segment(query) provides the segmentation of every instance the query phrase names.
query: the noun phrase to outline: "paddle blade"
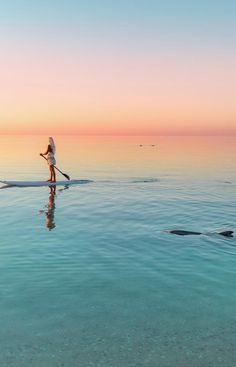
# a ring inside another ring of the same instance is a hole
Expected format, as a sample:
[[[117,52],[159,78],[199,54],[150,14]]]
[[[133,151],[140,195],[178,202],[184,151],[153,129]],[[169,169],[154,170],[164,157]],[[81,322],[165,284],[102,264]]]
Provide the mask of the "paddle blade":
[[[67,178],[65,179],[70,180],[70,178],[67,174],[63,173],[63,175]]]

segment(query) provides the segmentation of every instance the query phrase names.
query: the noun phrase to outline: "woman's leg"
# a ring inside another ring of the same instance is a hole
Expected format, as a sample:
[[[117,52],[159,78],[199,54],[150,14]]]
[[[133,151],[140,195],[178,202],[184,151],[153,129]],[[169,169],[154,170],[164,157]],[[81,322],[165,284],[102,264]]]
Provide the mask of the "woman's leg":
[[[51,166],[52,171],[51,172],[52,181],[55,182],[56,182],[56,175],[54,166]]]
[[[52,167],[50,164],[49,167],[50,177],[48,181],[52,181],[53,174],[52,171]]]

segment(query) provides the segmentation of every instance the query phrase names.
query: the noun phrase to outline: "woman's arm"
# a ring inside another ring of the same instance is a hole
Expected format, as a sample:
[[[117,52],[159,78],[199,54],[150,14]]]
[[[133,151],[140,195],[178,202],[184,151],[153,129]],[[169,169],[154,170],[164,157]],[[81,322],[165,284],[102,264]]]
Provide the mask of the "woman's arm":
[[[47,150],[45,153],[40,153],[40,155],[47,155],[49,153],[50,149],[50,145],[48,145]]]

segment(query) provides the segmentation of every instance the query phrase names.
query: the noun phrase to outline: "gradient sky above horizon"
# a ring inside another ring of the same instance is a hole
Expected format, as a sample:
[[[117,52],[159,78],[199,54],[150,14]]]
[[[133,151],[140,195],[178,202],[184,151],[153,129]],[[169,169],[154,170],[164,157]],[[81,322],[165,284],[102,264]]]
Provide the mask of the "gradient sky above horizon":
[[[177,135],[236,135],[236,68],[236,0],[197,0],[121,0],[117,1],[109,0],[42,0],[38,1],[26,0],[0,0],[0,133],[45,134],[80,134]]]

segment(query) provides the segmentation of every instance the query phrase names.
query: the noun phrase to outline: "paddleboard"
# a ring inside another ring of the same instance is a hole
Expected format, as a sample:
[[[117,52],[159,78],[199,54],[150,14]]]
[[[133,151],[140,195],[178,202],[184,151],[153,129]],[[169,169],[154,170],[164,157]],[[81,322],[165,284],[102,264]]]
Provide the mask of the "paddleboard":
[[[49,186],[56,186],[75,185],[86,184],[92,182],[91,180],[65,180],[63,181],[50,182],[46,181],[0,181],[0,183],[3,183],[4,185],[22,187],[30,187]]]

